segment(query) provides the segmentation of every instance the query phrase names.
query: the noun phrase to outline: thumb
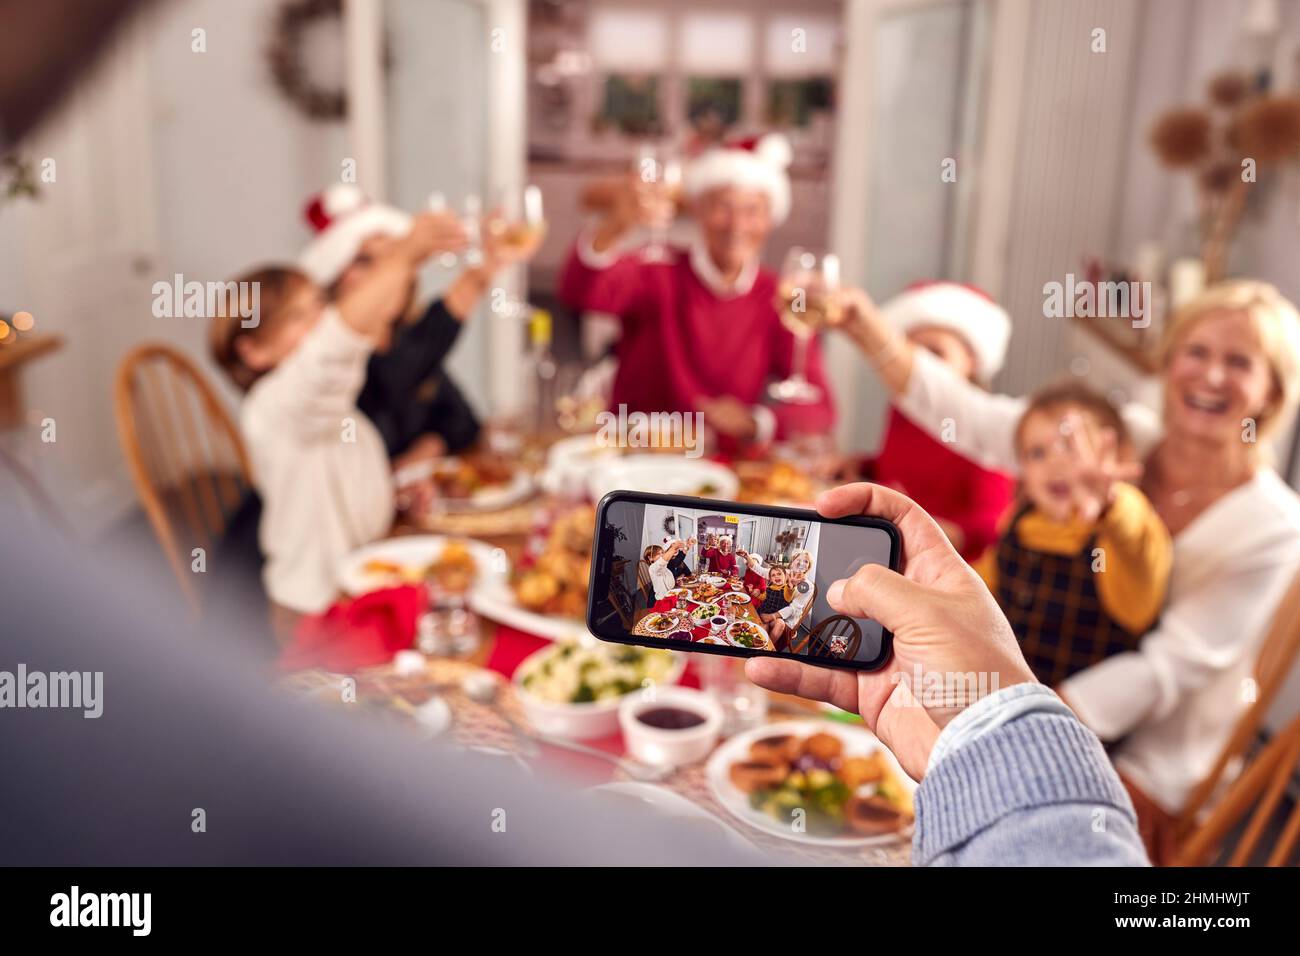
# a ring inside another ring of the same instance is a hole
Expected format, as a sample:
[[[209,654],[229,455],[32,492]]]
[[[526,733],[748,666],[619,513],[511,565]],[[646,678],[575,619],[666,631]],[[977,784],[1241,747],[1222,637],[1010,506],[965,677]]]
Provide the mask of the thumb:
[[[890,631],[897,632],[904,622],[907,610],[924,602],[927,598],[926,589],[908,580],[900,574],[882,565],[868,564],[858,570],[852,577],[834,582],[827,591],[827,601],[835,611],[854,617],[875,619]]]

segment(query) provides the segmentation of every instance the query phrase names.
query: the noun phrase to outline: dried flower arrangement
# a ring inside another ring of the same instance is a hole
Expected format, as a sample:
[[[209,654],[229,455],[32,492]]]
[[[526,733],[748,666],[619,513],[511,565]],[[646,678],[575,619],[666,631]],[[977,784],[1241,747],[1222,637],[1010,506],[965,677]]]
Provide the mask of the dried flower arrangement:
[[[1188,171],[1194,176],[1200,207],[1201,255],[1208,283],[1223,278],[1229,247],[1237,230],[1257,167],[1276,166],[1300,157],[1300,95],[1259,92],[1245,75],[1232,70],[1213,77],[1208,86],[1209,105],[1202,107],[1178,107],[1159,116],[1150,133],[1151,145],[1164,167]]]

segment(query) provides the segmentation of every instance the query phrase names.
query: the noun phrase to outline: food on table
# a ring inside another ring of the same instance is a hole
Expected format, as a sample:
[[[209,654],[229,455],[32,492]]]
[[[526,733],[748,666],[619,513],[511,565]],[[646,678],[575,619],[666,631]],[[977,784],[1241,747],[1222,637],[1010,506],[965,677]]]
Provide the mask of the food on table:
[[[658,707],[641,712],[636,715],[637,720],[649,726],[666,730],[680,730],[689,729],[705,723],[705,717],[695,711],[678,707]]]
[[[728,631],[728,635],[732,642],[740,646],[748,648],[764,647],[767,643],[766,635],[761,628],[751,622],[743,621],[737,621],[731,625]]]
[[[739,605],[751,602],[751,598],[746,594],[742,592],[731,592],[721,596],[720,603],[727,603],[733,605]]]
[[[686,630],[677,630],[668,635],[668,640],[673,641],[691,642],[693,640],[693,636],[691,632]]]
[[[750,747],[750,754],[752,758],[771,762],[790,763],[799,756],[801,748],[801,742],[798,737],[788,734],[778,734],[755,741]]]
[[[748,794],[762,793],[782,785],[789,777],[789,765],[781,762],[761,760],[748,760],[735,763],[729,769],[729,779],[739,789]]]
[[[694,643],[726,646],[724,642],[712,636],[704,636]]]
[[[677,622],[675,618],[665,614],[659,613],[653,613],[644,620],[645,629],[656,632],[665,632],[676,626]]]
[[[910,819],[910,813],[905,813],[886,797],[874,796],[851,796],[846,803],[844,809],[846,822],[853,831],[864,835],[885,834],[899,831]]]
[[[839,737],[826,733],[818,733],[807,738],[803,743],[801,756],[808,755],[820,762],[828,763],[841,755],[843,750],[843,744]]]
[[[736,498],[740,501],[755,503],[771,503],[785,501],[805,502],[811,500],[815,493],[814,483],[811,475],[789,462],[774,462],[740,461],[733,466],[742,484]]]
[[[752,743],[747,759],[734,763],[728,771],[732,784],[749,796],[749,805],[783,823],[790,822],[794,810],[804,811],[807,832],[820,835],[871,835],[896,833],[911,822],[914,812],[912,799],[881,749],[866,755],[845,755],[843,741],[833,734],[819,733],[800,739],[792,735],[773,734]]]
[[[362,573],[368,578],[379,578],[388,583],[414,584],[424,582],[436,585],[444,591],[455,594],[464,593],[472,586],[477,574],[477,565],[467,543],[460,540],[449,540],[443,546],[435,558],[426,565],[407,565],[381,558],[369,559],[362,567]]]
[[[709,603],[700,603],[689,612],[689,617],[698,624],[702,624],[720,614],[720,609],[717,604]]]
[[[707,583],[698,583],[692,586],[693,593],[695,601],[704,602],[708,602],[721,593],[717,587]]]
[[[526,557],[514,580],[513,587],[516,600],[527,610],[543,614],[580,618],[585,615],[590,571],[592,534],[595,522],[595,507],[583,505],[562,514],[553,522],[539,551],[529,561]]]
[[[432,478],[440,496],[450,499],[468,499],[486,488],[508,484],[513,480],[516,469],[515,464],[505,456],[488,452],[478,451],[442,459],[435,465]]]
[[[525,691],[548,702],[577,704],[614,699],[640,688],[646,681],[661,682],[673,667],[672,654],[663,650],[615,645],[584,647],[568,642],[556,644],[535,658],[529,670],[520,681]]]

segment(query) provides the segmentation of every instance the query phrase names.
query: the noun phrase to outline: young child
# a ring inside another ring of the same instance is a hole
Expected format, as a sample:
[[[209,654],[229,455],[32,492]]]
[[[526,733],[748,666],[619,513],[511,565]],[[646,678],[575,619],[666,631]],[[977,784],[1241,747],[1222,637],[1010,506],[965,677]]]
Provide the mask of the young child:
[[[644,550],[643,557],[648,573],[648,579],[653,592],[653,601],[662,600],[676,585],[676,580],[670,566],[672,559],[686,547],[682,541],[678,540],[673,542],[666,548],[656,545],[651,545]]]
[[[977,560],[998,538],[998,528],[1014,498],[1014,479],[1003,473],[986,469],[960,455],[906,418],[896,407],[891,407],[878,453],[858,466],[862,478],[901,490],[922,505],[938,521],[958,551],[969,561]],[[919,282],[911,286],[882,306],[881,314],[914,343],[932,353],[962,377],[976,383],[987,383],[1001,367],[1010,333],[1010,321],[1005,311],[980,289],[952,282]]]
[[[1134,649],[1142,635],[1155,623],[1165,596],[1172,560],[1172,539],[1152,505],[1135,486],[1119,479],[1139,473],[1122,419],[1108,400],[1077,383],[1049,387],[1033,396],[1017,427],[1016,443],[1021,473],[1020,503],[997,544],[976,566],[1010,621],[1031,669],[1042,682],[1053,687],[1074,673],[1115,654]]]
[[[790,571],[775,565],[769,567],[764,565],[761,557],[739,550],[738,555],[746,560],[748,571],[767,582],[757,609],[760,618],[767,628],[774,647],[780,650],[785,648],[813,593],[812,585],[806,581],[807,571],[812,561],[806,551],[798,551],[792,558]]]
[[[367,280],[328,307],[322,290],[297,268],[274,267],[257,270],[238,281],[259,283],[259,315],[251,324],[226,309],[213,323],[209,340],[215,360],[246,394],[240,410],[240,428],[250,457],[254,483],[264,503],[257,536],[265,559],[261,578],[272,602],[293,612],[307,613],[325,610],[336,597],[336,565],[343,556],[388,532],[395,515],[393,477],[382,437],[356,405],[370,353],[388,340],[393,322],[399,317],[417,264],[437,250],[435,236],[418,220]]]

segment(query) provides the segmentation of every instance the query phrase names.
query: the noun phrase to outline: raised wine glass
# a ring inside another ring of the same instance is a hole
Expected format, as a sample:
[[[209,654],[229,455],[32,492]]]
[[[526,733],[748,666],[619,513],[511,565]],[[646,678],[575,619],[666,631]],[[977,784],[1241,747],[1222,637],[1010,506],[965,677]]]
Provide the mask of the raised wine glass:
[[[664,201],[662,215],[656,216],[650,226],[650,242],[641,250],[641,259],[646,262],[667,262],[670,258],[667,242],[667,233],[673,217],[671,210],[675,210],[680,196],[682,176],[682,165],[679,159],[666,149],[647,143],[640,148],[635,172],[641,182],[662,190]]]
[[[790,377],[769,385],[768,394],[776,401],[791,404],[814,404],[822,398],[822,389],[808,380],[806,374],[808,344],[820,329],[839,318],[840,264],[838,256],[830,253],[820,254],[798,247],[792,247],[785,257],[780,277],[775,305],[782,322],[795,338]]]

